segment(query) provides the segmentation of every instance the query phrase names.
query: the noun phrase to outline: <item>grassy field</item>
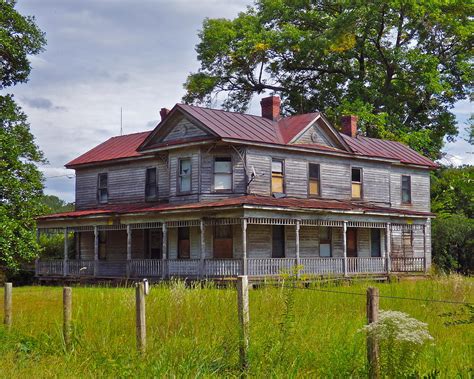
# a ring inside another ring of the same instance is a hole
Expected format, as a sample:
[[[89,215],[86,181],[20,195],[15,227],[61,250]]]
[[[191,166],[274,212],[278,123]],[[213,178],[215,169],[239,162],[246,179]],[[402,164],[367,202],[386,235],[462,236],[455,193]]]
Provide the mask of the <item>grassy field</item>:
[[[0,325],[0,376],[10,378],[74,377],[239,376],[236,289],[200,288],[186,288],[181,281],[167,285],[153,286],[147,299],[148,353],[143,358],[136,353],[134,300],[134,288],[73,288],[74,351],[66,354],[62,337],[62,288],[48,287],[23,287],[14,289],[14,315],[12,331],[8,332]],[[359,330],[365,325],[365,296],[324,292],[316,289],[362,293],[373,283],[361,282],[353,285],[316,287],[312,289],[285,289],[268,286],[250,291],[251,339],[250,344],[250,377],[363,377],[367,375],[366,367],[365,334]],[[439,316],[445,313],[459,312],[467,307],[453,304],[380,298],[380,309],[403,311],[420,320],[426,322],[434,341],[425,346],[413,370],[420,376],[431,374],[440,377],[472,377],[474,364],[474,324],[447,326],[443,324],[451,318]],[[474,280],[453,277],[421,281],[408,281],[390,284],[374,284],[380,288],[381,295],[451,300],[467,302],[474,302]]]

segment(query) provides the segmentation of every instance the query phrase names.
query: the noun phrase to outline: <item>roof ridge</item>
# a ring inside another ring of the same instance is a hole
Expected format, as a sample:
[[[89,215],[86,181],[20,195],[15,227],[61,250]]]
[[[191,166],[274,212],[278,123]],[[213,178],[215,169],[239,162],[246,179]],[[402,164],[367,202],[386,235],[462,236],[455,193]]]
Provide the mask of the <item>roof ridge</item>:
[[[236,111],[230,111],[223,109],[221,109],[206,107],[194,105],[182,103],[177,103],[178,106],[188,106],[190,107],[204,109],[213,111],[217,111],[227,113],[237,114],[239,115],[253,117],[271,122],[272,123],[278,123],[278,121],[274,121],[261,116],[251,114],[247,113],[244,113]]]

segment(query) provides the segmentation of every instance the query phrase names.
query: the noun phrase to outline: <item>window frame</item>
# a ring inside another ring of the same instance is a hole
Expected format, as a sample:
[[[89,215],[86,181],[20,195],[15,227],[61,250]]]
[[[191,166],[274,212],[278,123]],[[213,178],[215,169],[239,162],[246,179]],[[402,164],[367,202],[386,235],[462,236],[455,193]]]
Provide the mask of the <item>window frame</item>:
[[[108,172],[102,172],[97,174],[97,188],[96,195],[98,204],[106,204],[109,202],[108,179]],[[101,200],[101,194],[100,196],[102,190],[105,190],[106,197],[106,201]],[[101,186],[101,177],[105,175],[106,180],[106,184],[105,186]]]
[[[308,162],[307,173],[308,193],[308,197],[316,198],[320,198],[321,196],[321,167],[320,163]],[[312,179],[310,175],[310,165],[314,165],[318,167],[318,194],[311,194],[311,189],[310,191],[311,185],[311,179]]]
[[[211,191],[214,193],[233,193],[234,191],[234,160],[232,156],[233,155],[215,155],[217,156],[213,156],[212,167],[212,178]],[[231,180],[231,184],[229,189],[215,189],[215,178],[216,174],[229,175],[230,175]],[[215,168],[216,159],[225,159],[223,158],[231,160],[230,161],[231,172],[229,173],[216,173]]]
[[[331,258],[333,257],[332,240],[333,238],[332,227],[326,226],[319,226],[318,229],[318,253],[320,258]],[[329,256],[322,256],[321,253],[321,240],[322,242],[321,235],[321,228],[324,228],[322,227],[327,228],[328,232],[328,235],[329,239],[324,239],[325,243],[323,244],[329,244]]]
[[[192,176],[193,172],[192,163],[192,158],[190,157],[182,157],[178,159],[177,172],[176,177],[177,175],[177,184],[176,182],[177,188],[177,195],[184,195],[191,194],[192,192],[192,187],[193,183]],[[186,191],[182,191],[181,188],[181,177],[182,179],[181,170],[181,162],[188,160],[189,160],[190,164],[190,171],[189,175],[190,181],[190,190]]]
[[[176,234],[177,242],[177,247],[176,256],[178,260],[186,260],[191,259],[191,230],[189,226],[186,226],[182,227],[178,227],[177,230]],[[180,246],[181,246],[180,241],[188,241],[188,245],[189,255],[187,256],[181,256],[183,253]],[[182,239],[180,233],[180,231],[184,231],[182,230],[187,230],[187,239]]]
[[[350,169],[350,181],[351,185],[350,187],[351,195],[351,199],[354,200],[361,200],[364,198],[363,181],[364,183],[363,172],[363,168],[358,166],[351,166]],[[360,184],[360,197],[353,197],[352,185],[354,184]],[[354,170],[355,169],[360,170],[360,182],[356,182],[352,180],[352,170]]]
[[[286,194],[285,172],[285,159],[281,158],[273,158],[272,156],[270,166],[271,175],[270,186],[270,191],[271,195],[278,194]],[[273,189],[273,172],[274,174],[273,168],[273,164],[274,160],[275,162],[279,162],[281,163],[282,173],[281,172],[282,178],[282,192],[274,192]]]
[[[405,204],[409,205],[412,204],[412,190],[411,179],[411,175],[403,175],[402,173],[401,178],[400,186],[401,194],[401,204]],[[405,177],[409,179],[409,189],[408,187],[409,193],[409,201],[404,201],[403,198],[403,190],[404,192],[403,185],[403,178]]]
[[[382,250],[383,246],[382,241],[382,230],[378,228],[370,228],[369,231],[369,245],[370,257],[373,258],[380,258],[383,256],[383,252]],[[375,256],[373,254],[373,249],[372,251],[373,245],[373,238],[372,233],[373,235],[374,231],[377,231],[379,235],[378,241],[379,247],[379,255]]]
[[[147,167],[145,171],[145,201],[155,201],[157,200],[159,196],[158,181],[158,169],[155,167]],[[153,196],[148,193],[149,186],[148,182],[148,178],[149,178],[148,174],[150,170],[154,170],[155,172],[155,180],[154,184],[155,190],[155,195]]]

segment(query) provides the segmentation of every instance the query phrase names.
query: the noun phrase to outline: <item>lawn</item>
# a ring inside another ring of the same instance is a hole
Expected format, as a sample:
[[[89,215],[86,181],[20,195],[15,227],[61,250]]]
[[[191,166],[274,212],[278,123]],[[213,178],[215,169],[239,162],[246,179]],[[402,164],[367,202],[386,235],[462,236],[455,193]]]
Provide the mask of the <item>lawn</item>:
[[[153,286],[147,299],[148,348],[145,357],[136,353],[135,324],[135,296],[133,288],[77,287],[73,288],[73,319],[74,351],[66,353],[62,336],[62,289],[58,287],[14,287],[13,300],[13,327],[9,333],[0,325],[0,376],[11,378],[73,377],[236,376],[240,374],[239,367],[236,292],[233,288],[219,288],[209,285],[203,288],[186,287],[183,282]],[[365,325],[365,297],[356,294],[364,294],[367,286],[378,286],[382,296],[440,299],[474,303],[474,280],[455,276],[427,280],[380,284],[361,282],[350,285],[316,285],[308,289],[285,289],[267,285],[250,291],[250,376],[259,377],[367,377],[365,335],[360,329]],[[473,374],[474,340],[474,324],[444,325],[448,320],[468,318],[469,314],[448,317],[442,315],[448,313],[466,313],[467,307],[459,304],[380,298],[380,309],[402,311],[428,324],[428,329],[434,340],[423,348],[412,371],[420,375],[431,375],[441,377],[469,377]],[[325,291],[336,291],[353,293],[334,293]],[[3,306],[0,315],[3,320]]]

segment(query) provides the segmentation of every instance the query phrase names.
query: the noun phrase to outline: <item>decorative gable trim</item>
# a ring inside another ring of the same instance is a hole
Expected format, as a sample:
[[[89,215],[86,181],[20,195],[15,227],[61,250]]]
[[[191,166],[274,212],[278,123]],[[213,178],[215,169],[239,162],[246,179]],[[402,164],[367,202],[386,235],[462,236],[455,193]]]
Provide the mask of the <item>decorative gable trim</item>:
[[[216,134],[203,124],[190,115],[177,104],[176,104],[164,120],[160,122],[145,140],[137,149],[137,151],[144,151],[154,148],[156,144],[162,143],[171,143],[181,141],[187,141],[191,142],[197,139],[202,139],[206,137],[218,137]]]

